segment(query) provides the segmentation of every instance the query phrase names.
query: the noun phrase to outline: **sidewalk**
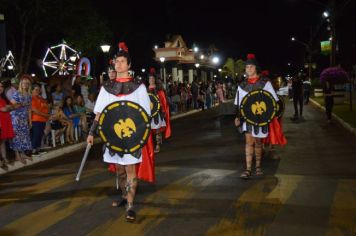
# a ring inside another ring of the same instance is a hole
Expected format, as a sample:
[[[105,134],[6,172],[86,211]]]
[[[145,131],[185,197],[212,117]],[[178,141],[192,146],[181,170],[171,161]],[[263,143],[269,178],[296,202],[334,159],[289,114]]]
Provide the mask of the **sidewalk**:
[[[33,161],[31,161],[27,160],[27,164],[25,164],[25,165],[18,161],[15,161],[10,164],[8,164],[8,168],[9,169],[5,170],[2,168],[0,168],[0,175],[2,175],[23,168],[33,165],[37,163],[45,161],[59,157],[66,154],[80,150],[84,150],[86,146],[87,145],[85,141],[78,141],[80,142],[70,145],[59,146],[58,148],[55,148],[48,150],[48,152],[41,155],[32,157]],[[185,112],[176,114],[171,117],[171,120],[175,120],[186,116],[188,116],[202,111],[200,110],[192,110]],[[95,138],[94,143],[98,143],[102,140],[99,137]],[[218,106],[211,108],[213,109],[217,107]]]
[[[342,126],[347,130],[356,136],[356,129],[352,127],[349,123],[345,122],[344,120],[334,113],[332,113],[332,118],[335,120]],[[325,113],[325,107],[321,105],[316,101],[311,98],[310,97],[310,102],[315,106],[321,110]]]

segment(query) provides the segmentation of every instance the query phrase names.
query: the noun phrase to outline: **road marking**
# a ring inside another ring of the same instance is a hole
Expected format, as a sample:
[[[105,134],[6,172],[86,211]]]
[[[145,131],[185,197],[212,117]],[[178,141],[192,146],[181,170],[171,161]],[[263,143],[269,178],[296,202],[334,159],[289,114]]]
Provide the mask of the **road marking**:
[[[7,204],[13,203],[17,201],[21,201],[34,196],[35,195],[43,193],[48,192],[53,189],[63,186],[67,184],[74,183],[75,179],[75,173],[68,174],[64,174],[58,177],[49,179],[48,181],[40,182],[24,188],[16,189],[12,192],[2,195],[0,201],[0,206]],[[100,168],[96,169],[92,169],[88,170],[83,174],[82,179],[90,177],[104,171]]]
[[[183,201],[190,198],[199,192],[201,189],[216,181],[236,172],[234,171],[224,170],[206,169],[204,170],[198,169],[195,173],[178,180],[161,189],[147,197],[142,204],[144,206],[137,213],[136,223],[130,224],[125,221],[125,215],[123,215],[117,219],[109,221],[99,226],[88,235],[114,235],[118,232],[123,235],[143,235],[156,227],[165,219],[170,216],[170,212],[174,209]],[[162,205],[166,205],[166,207],[161,207]]]
[[[88,206],[107,197],[105,193],[106,193],[108,188],[112,187],[112,180],[111,178],[91,187],[93,189],[84,189],[76,192],[69,198],[64,199],[57,201],[52,204],[46,206],[11,223],[1,229],[5,232],[12,232],[15,234],[20,232],[25,235],[37,235],[41,232],[58,222],[75,213],[78,209],[83,207]]]
[[[336,191],[334,197],[334,201],[331,208],[330,213],[329,226],[326,235],[334,236],[337,235],[356,235],[356,180],[341,179],[338,183]]]
[[[272,223],[275,216],[283,205],[295,190],[299,182],[303,180],[303,176],[287,175],[277,175],[275,176],[267,176],[263,179],[257,181],[253,186],[248,189],[232,204],[231,208],[233,208],[226,212],[233,212],[233,215],[226,215],[222,220],[207,231],[207,235],[263,235],[269,225]],[[256,225],[260,225],[257,228]]]

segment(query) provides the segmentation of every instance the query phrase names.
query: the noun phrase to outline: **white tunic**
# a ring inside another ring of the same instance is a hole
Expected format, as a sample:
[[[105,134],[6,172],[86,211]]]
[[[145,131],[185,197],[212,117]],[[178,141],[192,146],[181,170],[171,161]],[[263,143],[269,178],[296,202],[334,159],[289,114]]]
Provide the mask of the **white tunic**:
[[[121,96],[116,96],[107,92],[104,87],[102,87],[98,96],[94,109],[95,114],[102,112],[107,105],[113,102],[125,100],[130,101],[137,103],[145,109],[149,116],[151,115],[150,106],[150,100],[148,95],[144,84],[141,84],[135,91],[130,94],[125,95]],[[139,159],[138,159],[130,154],[124,154],[122,158],[117,154],[111,156],[108,149],[106,147],[104,154],[104,162],[110,163],[114,163],[122,165],[129,165],[139,163],[142,161],[142,153]]]
[[[156,125],[153,118],[151,120],[151,129],[159,129],[163,127],[166,127],[166,123],[164,117],[163,119],[159,113],[158,116],[158,122]]]
[[[248,92],[244,90],[239,86],[238,86],[234,104],[240,106],[242,100],[248,93]],[[271,93],[275,100],[277,101],[279,100],[273,87],[271,83],[267,81],[263,89]],[[252,126],[252,136],[255,137],[260,138],[264,138],[268,136],[268,132],[266,133],[262,133],[262,128],[260,127],[257,128],[259,129],[257,134],[255,134],[254,130],[254,126]],[[247,129],[246,122],[243,122],[242,125],[242,129],[243,131],[247,131]],[[239,95],[239,98],[237,98],[237,95]],[[237,100],[238,99],[240,100]]]

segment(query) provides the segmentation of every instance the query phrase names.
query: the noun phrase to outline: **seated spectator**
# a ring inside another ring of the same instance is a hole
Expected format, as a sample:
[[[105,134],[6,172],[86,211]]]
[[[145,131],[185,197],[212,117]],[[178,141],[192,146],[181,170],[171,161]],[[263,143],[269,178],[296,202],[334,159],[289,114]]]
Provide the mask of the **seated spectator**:
[[[72,122],[67,118],[63,112],[61,103],[58,103],[53,106],[53,107],[50,118],[51,128],[53,130],[55,130],[55,138],[56,142],[60,142],[59,141],[60,136],[64,133],[65,130],[73,130],[73,128],[67,128],[71,126],[72,126]],[[68,140],[69,135],[68,133],[67,138]]]
[[[64,98],[64,94],[62,90],[62,88],[60,84],[59,84],[55,87],[55,91],[51,94],[52,96],[52,98],[53,104],[57,104],[62,102]]]
[[[74,142],[73,133],[75,128],[79,126],[80,118],[80,114],[76,113],[76,112],[73,105],[73,101],[72,97],[67,96],[64,101],[63,110],[64,113],[69,120],[71,120],[72,125],[68,126],[67,131],[67,139],[70,144]]]
[[[41,89],[40,85],[36,84],[33,85],[32,96],[32,115],[31,113],[32,119],[32,139],[31,137],[32,145],[32,155],[39,155],[43,134],[44,136],[44,130],[46,126],[46,122],[47,122],[50,116],[49,113],[49,106],[46,100],[40,95],[41,93]]]
[[[88,97],[88,101],[85,104],[86,110],[87,108],[87,113],[89,113],[91,118],[94,119],[95,117],[95,115],[93,111],[95,106],[95,100],[96,98],[95,93],[90,93]]]
[[[80,120],[79,124],[81,128],[81,130],[85,133],[87,133],[87,128],[88,126],[86,114],[86,109],[84,100],[82,95],[78,95],[75,102],[74,109],[77,114],[80,114]]]

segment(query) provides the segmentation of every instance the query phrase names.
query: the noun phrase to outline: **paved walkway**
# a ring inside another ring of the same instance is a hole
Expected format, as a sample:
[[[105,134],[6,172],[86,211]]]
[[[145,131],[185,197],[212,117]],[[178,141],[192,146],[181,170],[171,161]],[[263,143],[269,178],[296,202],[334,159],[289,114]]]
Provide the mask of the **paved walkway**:
[[[102,163],[102,154],[100,145],[95,146],[91,152],[80,182],[73,181],[81,160],[82,150],[15,172],[0,176],[0,235],[194,235],[301,235],[305,236],[338,235],[356,235],[356,157],[356,138],[337,124],[327,124],[323,113],[311,105],[305,107],[305,122],[292,123],[289,118],[292,114],[291,103],[287,103],[284,122],[284,130],[289,142],[287,146],[276,150],[280,160],[271,159],[267,151],[263,163],[265,174],[262,178],[254,177],[247,181],[239,179],[239,175],[244,167],[244,139],[233,126],[233,116],[219,117],[217,111],[205,111],[182,118],[173,123],[173,137],[165,142],[159,154],[155,156],[157,181],[154,185],[140,182],[135,205],[138,217],[134,224],[127,224],[124,219],[124,208],[111,208],[111,203],[117,196],[114,176],[107,172],[107,165]]]

